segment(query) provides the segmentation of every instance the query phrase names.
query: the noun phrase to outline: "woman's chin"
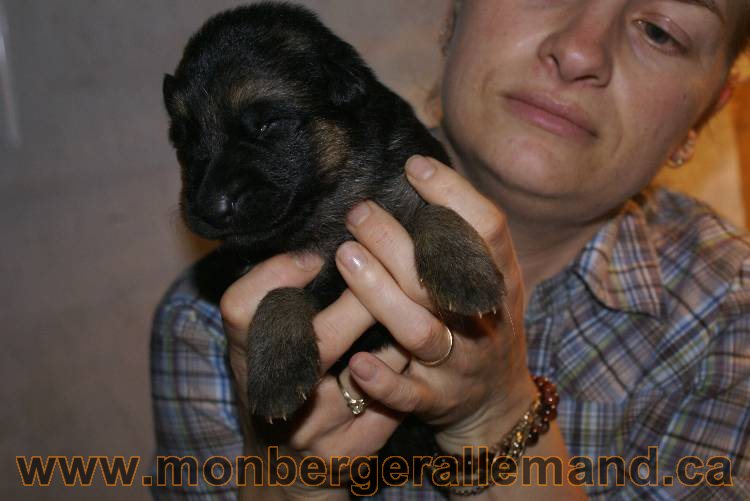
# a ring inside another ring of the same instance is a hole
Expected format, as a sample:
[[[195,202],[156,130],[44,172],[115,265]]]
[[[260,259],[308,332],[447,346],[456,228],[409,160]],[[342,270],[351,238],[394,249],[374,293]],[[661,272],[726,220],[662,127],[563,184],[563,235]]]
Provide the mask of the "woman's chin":
[[[538,144],[528,144],[516,148],[498,152],[497,156],[491,160],[491,168],[496,176],[507,189],[516,190],[525,194],[543,198],[563,198],[580,192],[590,175],[583,172],[586,168],[580,159],[567,159],[558,152]]]

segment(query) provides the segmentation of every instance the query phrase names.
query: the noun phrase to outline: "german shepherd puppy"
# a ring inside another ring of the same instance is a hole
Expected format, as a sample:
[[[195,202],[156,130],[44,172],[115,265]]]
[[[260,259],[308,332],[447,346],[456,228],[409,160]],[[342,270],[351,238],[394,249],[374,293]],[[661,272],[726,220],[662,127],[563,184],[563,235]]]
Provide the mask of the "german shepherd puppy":
[[[405,101],[381,84],[352,47],[332,33],[307,9],[286,3],[264,2],[227,11],[212,17],[192,36],[174,73],[163,78],[164,101],[171,121],[168,134],[182,169],[181,212],[189,228],[201,237],[218,240],[250,265],[281,252],[316,252],[327,260],[319,276],[305,289],[284,288],[272,291],[261,301],[248,336],[248,398],[253,414],[267,418],[287,418],[304,404],[320,377],[316,337],[311,324],[314,315],[338,297],[346,287],[334,264],[334,253],[341,243],[352,238],[345,228],[345,215],[355,204],[370,198],[394,215],[413,237],[417,273],[443,320],[497,311],[504,291],[503,279],[480,235],[452,210],[425,203],[409,184],[403,172],[405,161],[414,154],[428,155],[448,164],[449,158]],[[376,349],[393,340],[380,324],[364,334],[334,370],[340,370],[355,351]]]

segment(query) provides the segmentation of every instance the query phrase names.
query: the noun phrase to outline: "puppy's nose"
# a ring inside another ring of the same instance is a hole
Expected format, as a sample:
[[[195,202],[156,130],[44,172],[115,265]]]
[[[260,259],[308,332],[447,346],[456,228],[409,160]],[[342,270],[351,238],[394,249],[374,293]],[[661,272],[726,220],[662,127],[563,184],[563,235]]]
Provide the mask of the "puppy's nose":
[[[208,223],[217,228],[226,228],[231,222],[234,210],[232,200],[225,194],[218,194],[205,204],[202,216]]]

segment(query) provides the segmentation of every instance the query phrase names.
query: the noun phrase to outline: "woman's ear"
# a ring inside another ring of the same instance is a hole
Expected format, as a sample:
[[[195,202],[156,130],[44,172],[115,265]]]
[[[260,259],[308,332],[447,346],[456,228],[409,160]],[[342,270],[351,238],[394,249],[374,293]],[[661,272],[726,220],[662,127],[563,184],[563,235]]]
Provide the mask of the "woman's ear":
[[[735,85],[733,80],[726,82],[720,93],[712,111],[712,115],[713,115],[721,111],[730,99],[732,97]]]
[[[707,123],[717,114],[721,111],[731,98],[733,94],[735,83],[734,78],[730,77],[719,92],[715,97],[712,104],[708,107],[702,116],[694,126],[693,129],[700,132]]]

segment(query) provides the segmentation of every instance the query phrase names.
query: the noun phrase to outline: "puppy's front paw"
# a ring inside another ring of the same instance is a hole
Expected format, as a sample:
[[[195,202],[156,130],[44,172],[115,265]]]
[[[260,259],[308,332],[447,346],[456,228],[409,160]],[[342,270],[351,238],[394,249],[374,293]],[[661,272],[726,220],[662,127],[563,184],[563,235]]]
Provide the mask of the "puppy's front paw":
[[[247,392],[251,413],[271,420],[276,418],[285,420],[304,404],[318,380],[319,355],[312,323],[316,310],[304,289],[281,288],[272,291],[261,301],[249,329],[248,344],[248,361]]]
[[[488,247],[476,231],[454,211],[445,207],[429,204],[418,211],[413,227],[412,236],[414,240],[416,265],[418,276],[440,312],[457,314],[467,316],[479,315],[498,310],[501,304],[501,298],[505,291],[503,276],[493,261]]]

